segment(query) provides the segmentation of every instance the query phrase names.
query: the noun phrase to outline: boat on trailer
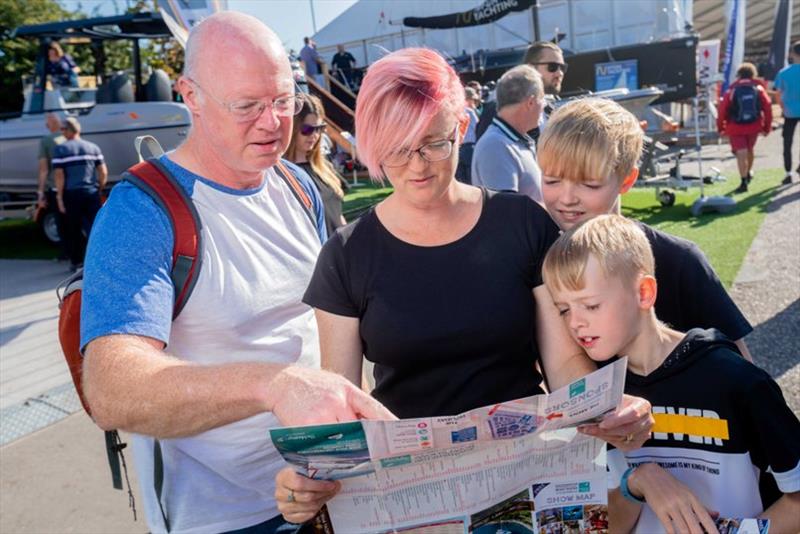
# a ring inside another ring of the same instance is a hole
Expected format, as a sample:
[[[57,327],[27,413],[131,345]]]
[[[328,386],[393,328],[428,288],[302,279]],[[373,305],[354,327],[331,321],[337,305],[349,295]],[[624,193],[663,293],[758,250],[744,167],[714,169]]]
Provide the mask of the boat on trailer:
[[[74,117],[80,121],[82,128],[81,137],[99,145],[109,169],[109,184],[118,181],[125,170],[139,160],[133,141],[140,135],[154,135],[167,150],[175,148],[185,137],[190,126],[190,114],[186,105],[174,101],[170,79],[164,71],[155,68],[144,82],[140,48],[140,40],[172,38],[170,29],[158,13],[141,13],[22,26],[7,33],[6,38],[26,38],[38,40],[39,50],[34,74],[23,81],[24,104],[21,111],[0,116],[0,218],[23,214],[36,200],[38,173],[38,154],[40,138],[49,133],[45,126],[45,113],[52,112],[60,118]],[[47,51],[50,43],[58,40],[92,46],[97,71],[105,62],[103,44],[110,41],[128,40],[132,42],[133,77],[124,72],[109,73],[95,72],[95,83],[84,87],[61,87],[49,80],[46,74]],[[53,217],[44,216],[43,223],[45,232],[49,239],[58,240]]]

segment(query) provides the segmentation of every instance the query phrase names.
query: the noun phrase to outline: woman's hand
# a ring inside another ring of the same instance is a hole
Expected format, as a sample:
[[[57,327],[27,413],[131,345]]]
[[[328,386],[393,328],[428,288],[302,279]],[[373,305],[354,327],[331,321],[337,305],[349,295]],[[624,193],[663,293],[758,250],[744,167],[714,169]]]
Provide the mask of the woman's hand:
[[[315,480],[296,473],[290,466],[280,470],[276,477],[275,499],[278,508],[286,521],[293,523],[303,523],[310,520],[316,515],[326,502],[332,498],[341,488],[341,484],[336,481]]]
[[[627,451],[638,449],[648,440],[655,420],[652,416],[650,403],[645,399],[624,394],[621,406],[614,412],[608,415],[598,424],[581,425],[578,429],[582,433],[593,436],[608,442],[620,450]]]
[[[668,534],[688,533],[693,534],[698,534],[718,532],[711,514],[718,516],[717,512],[709,512],[698,498],[693,494],[689,488],[680,482],[665,470],[656,464],[649,463],[638,466],[631,474],[628,480],[628,488],[635,495],[644,497],[647,503],[658,517]]]

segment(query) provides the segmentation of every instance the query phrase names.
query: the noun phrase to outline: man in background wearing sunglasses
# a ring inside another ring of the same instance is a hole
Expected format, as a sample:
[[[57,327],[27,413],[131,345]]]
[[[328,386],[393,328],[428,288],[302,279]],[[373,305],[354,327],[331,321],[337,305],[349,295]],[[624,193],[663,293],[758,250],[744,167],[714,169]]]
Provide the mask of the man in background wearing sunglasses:
[[[523,64],[531,65],[540,73],[543,82],[545,94],[553,98],[557,99],[561,91],[561,86],[567,70],[567,65],[564,60],[563,53],[558,45],[549,41],[538,41],[529,46],[524,57]],[[496,113],[496,104],[492,102],[487,102],[484,107],[477,130],[478,139],[482,136],[491,123]],[[538,125],[527,134],[535,141],[538,139],[540,132],[552,110],[550,105],[546,104]]]
[[[297,425],[371,417],[392,418],[379,403],[338,375],[321,371],[318,332],[312,309],[301,301],[326,234],[320,198],[309,177],[295,166],[279,176],[281,157],[288,144],[294,116],[301,108],[287,55],[277,35],[252,16],[230,11],[217,13],[192,28],[186,47],[185,71],[177,86],[193,118],[185,144],[158,159],[191,199],[202,225],[202,265],[190,297],[177,319],[172,320],[175,286],[172,281],[173,229],[163,210],[145,193],[126,181],[115,187],[92,232],[84,277],[81,321],[85,391],[96,422],[105,429],[117,428],[133,433],[133,448],[150,532],[296,532],[301,526],[287,524],[279,515],[274,496],[274,476],[285,464],[268,439],[267,428],[282,424]],[[301,204],[301,189],[311,201],[311,211]],[[161,492],[153,481],[163,474]],[[324,489],[331,493],[338,485],[329,482]],[[301,184],[294,190],[289,173]],[[311,494],[297,492],[304,502]]]

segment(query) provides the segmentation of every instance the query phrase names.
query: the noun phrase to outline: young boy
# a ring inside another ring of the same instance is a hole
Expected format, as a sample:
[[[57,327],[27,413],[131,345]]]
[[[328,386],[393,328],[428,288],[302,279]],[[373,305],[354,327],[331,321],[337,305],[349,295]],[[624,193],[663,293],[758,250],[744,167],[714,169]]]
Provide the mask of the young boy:
[[[570,332],[594,361],[606,361],[618,355],[629,357],[625,393],[650,400],[656,419],[653,436],[641,449],[626,453],[616,449],[609,451],[610,487],[609,504],[610,528],[615,532],[660,533],[717,532],[711,514],[727,517],[763,517],[771,520],[770,533],[800,532],[800,422],[785,403],[778,386],[767,373],[740,357],[734,344],[716,330],[691,329],[686,335],[659,322],[654,309],[658,292],[653,254],[643,230],[635,223],[617,215],[603,215],[571,229],[554,242],[543,263],[543,279]],[[783,495],[765,511],[759,491],[759,477],[769,469]]]
[[[545,207],[562,230],[567,230],[580,223],[599,215],[616,212],[619,195],[630,189],[638,177],[637,163],[640,156],[644,136],[638,120],[629,112],[614,102],[606,99],[586,98],[565,104],[552,114],[538,144],[538,160],[542,173],[542,191]],[[686,331],[692,328],[716,328],[734,341],[747,359],[753,361],[743,339],[753,329],[727,293],[700,249],[691,242],[659,231],[644,224],[639,224],[652,246],[661,293],[656,306],[656,313],[660,319],[679,331]]]

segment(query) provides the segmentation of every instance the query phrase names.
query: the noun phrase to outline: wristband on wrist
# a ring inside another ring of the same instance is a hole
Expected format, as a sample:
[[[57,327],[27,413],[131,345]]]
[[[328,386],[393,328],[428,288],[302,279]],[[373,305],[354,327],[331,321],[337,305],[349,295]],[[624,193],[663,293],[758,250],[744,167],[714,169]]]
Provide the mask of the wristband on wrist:
[[[638,504],[645,503],[645,499],[636,496],[632,494],[628,485],[628,481],[630,476],[636,468],[636,466],[627,469],[622,476],[620,484],[620,491],[623,497],[629,500]]]

